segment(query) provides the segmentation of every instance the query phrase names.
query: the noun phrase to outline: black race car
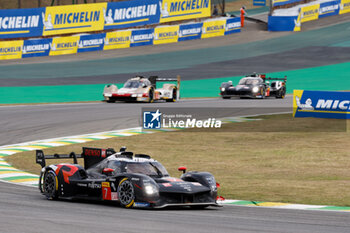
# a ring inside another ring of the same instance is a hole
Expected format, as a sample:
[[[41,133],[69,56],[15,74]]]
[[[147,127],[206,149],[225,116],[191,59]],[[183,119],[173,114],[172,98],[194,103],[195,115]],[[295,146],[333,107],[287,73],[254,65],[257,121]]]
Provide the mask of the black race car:
[[[284,98],[286,93],[286,83],[287,79],[286,76],[283,78],[266,78],[266,75],[262,74],[257,74],[255,73],[245,77],[240,80],[237,86],[233,86],[231,81],[227,82],[223,82],[220,87],[220,94],[223,99],[228,99],[232,97],[237,96],[241,98],[259,98],[263,99],[266,97],[274,96],[277,98]],[[274,81],[270,84],[271,79]]]
[[[39,184],[40,191],[45,195],[47,199],[81,199],[114,201],[119,202],[122,207],[129,208],[133,207],[146,208],[161,208],[171,206],[189,206],[195,208],[204,208],[208,206],[219,206],[216,201],[217,197],[217,184],[213,175],[207,172],[186,172],[186,167],[180,167],[179,170],[184,172],[181,178],[174,178],[169,176],[167,170],[158,162],[147,155],[128,152],[124,146],[118,153],[111,149],[83,148],[83,153],[78,155],[73,152],[68,155],[44,155],[43,151],[39,150],[36,151],[36,162],[42,166]],[[64,158],[73,158],[75,164],[68,164],[66,163],[46,166],[46,159],[62,159]],[[77,158],[84,158],[84,168],[77,163]]]

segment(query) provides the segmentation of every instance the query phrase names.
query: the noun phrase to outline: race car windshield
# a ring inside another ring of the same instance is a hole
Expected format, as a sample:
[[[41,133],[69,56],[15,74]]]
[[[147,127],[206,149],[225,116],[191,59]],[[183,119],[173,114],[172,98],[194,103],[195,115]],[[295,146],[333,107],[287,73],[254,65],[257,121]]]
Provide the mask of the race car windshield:
[[[161,177],[165,176],[169,176],[167,171],[166,170],[160,163],[156,162],[144,162],[140,163],[136,162],[131,162],[133,163],[128,163],[126,168],[128,173],[139,173],[144,174],[150,176],[157,176]]]
[[[138,88],[140,86],[140,82],[138,81],[132,80],[134,81],[128,81],[124,84],[124,88]]]
[[[260,83],[261,81],[258,79],[253,79],[243,78],[245,79],[241,79],[239,83],[239,85],[256,85]]]

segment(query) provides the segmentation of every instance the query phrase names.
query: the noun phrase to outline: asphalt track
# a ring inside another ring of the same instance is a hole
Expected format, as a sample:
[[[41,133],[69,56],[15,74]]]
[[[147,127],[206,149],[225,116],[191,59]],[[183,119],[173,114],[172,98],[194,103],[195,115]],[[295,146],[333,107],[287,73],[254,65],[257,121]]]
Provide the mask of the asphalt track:
[[[36,189],[0,183],[0,220],[1,232],[108,232],[112,231],[125,232],[294,232],[350,232],[349,213],[313,211],[287,210],[276,209],[228,206],[197,211],[191,210],[162,210],[158,211],[128,210],[99,203],[56,201],[47,201]],[[0,143],[4,145],[48,138],[103,131],[139,126],[139,122],[142,104],[121,103],[111,104],[99,103],[81,104],[73,104],[26,106],[12,106],[0,107]],[[243,115],[283,110],[287,107],[291,108],[291,96],[283,100],[270,99],[264,100],[224,100],[218,99],[196,100],[185,100],[174,104],[162,103],[154,103],[146,107],[154,107],[230,107],[240,109],[236,114]],[[63,60],[78,59],[74,56],[55,58]],[[243,108],[248,105],[256,110]],[[56,62],[50,57],[47,62]],[[112,53],[111,53],[104,53],[105,57]]]
[[[228,108],[227,112],[222,113],[221,117],[249,115],[260,113],[279,112],[292,111],[292,100],[291,96],[287,96],[284,100],[272,98],[261,100],[252,100],[248,99],[244,100],[235,99],[225,100],[217,98],[205,99],[191,99],[181,100],[175,103],[171,103],[161,102],[149,104],[145,103],[122,103],[124,102],[110,104],[101,102],[97,103],[58,104],[38,105],[6,106],[0,106],[0,145],[6,145],[44,139],[106,131],[136,127],[140,126],[141,113],[143,107],[148,107],[157,108],[161,107],[184,108],[191,108],[195,107],[200,108],[214,107],[219,108]]]

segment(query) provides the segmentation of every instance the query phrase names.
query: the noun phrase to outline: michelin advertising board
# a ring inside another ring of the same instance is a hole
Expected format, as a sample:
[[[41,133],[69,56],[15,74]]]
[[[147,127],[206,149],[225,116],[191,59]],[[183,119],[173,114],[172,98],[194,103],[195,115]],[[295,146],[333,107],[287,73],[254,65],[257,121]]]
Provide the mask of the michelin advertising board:
[[[163,44],[170,43],[175,43],[180,41],[205,38],[210,37],[227,35],[236,32],[240,32],[240,18],[220,18],[216,20],[211,20],[200,23],[196,23],[180,25],[166,26],[160,26],[155,28],[145,29],[121,30],[104,33],[92,34],[84,34],[62,37],[46,38],[11,41],[6,41],[0,42],[0,59],[17,59],[41,56],[52,56],[85,52],[126,48],[138,46]]]
[[[191,24],[188,24],[180,25],[178,39],[178,41],[192,40],[196,39],[200,39],[203,25],[203,23],[195,23]]]
[[[44,8],[22,9],[0,10],[0,38],[12,38],[33,37],[65,34],[127,28],[156,24],[167,22],[200,18],[211,16],[211,0],[133,0],[131,1],[110,2],[72,5],[54,6]]]
[[[0,10],[0,38],[12,38],[31,37],[42,36],[43,25],[42,16],[45,12],[45,8],[34,8],[32,9],[18,9]]]
[[[293,117],[306,117],[327,118],[346,119],[350,119],[350,92],[313,91],[301,90],[294,90],[293,97]]]
[[[50,51],[52,44],[52,38],[49,38],[45,39],[37,39],[25,40],[24,43],[22,50],[22,58],[34,57],[43,56],[49,56]]]
[[[163,1],[158,3],[161,5],[160,14],[161,12],[160,19],[160,23],[175,21],[207,17],[211,16],[211,0],[161,0]]]
[[[158,0],[135,0],[133,1],[128,1],[114,2],[108,3],[107,9],[103,9],[103,12],[105,23],[104,29],[116,29],[147,25],[155,24],[159,24],[160,12],[160,8],[161,2]]]
[[[274,15],[268,17],[268,31],[300,31],[302,23],[305,22],[319,19],[320,18],[336,15],[347,13],[350,13],[350,0],[332,0],[308,6],[300,7],[298,16],[272,16]]]

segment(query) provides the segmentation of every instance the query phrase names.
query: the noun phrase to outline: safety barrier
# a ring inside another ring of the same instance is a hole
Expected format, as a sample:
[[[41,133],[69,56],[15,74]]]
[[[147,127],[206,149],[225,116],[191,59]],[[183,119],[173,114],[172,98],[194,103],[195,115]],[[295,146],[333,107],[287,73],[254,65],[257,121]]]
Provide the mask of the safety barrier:
[[[350,12],[350,0],[334,0],[326,2],[320,3],[312,5],[300,7],[299,14],[295,16],[269,16],[268,21],[268,31],[300,31],[302,23],[309,21],[316,20],[320,18],[348,13]]]
[[[211,16],[211,0],[131,0],[133,1],[110,2],[89,4],[71,5],[57,6],[41,8],[25,9],[0,10],[0,38],[17,38],[67,34],[127,28],[183,20],[193,19],[207,17]]]
[[[33,39],[13,41],[6,41],[0,42],[0,59],[16,59],[41,56],[51,56],[68,54],[72,54],[91,51],[106,50],[148,45],[153,45],[171,43],[175,43],[181,41],[221,36],[227,35],[241,31],[240,18],[220,18],[208,20],[200,23],[190,23],[172,26],[159,26],[155,28],[147,29],[136,29],[122,30],[96,34],[83,34],[64,37],[60,37],[40,39]]]

